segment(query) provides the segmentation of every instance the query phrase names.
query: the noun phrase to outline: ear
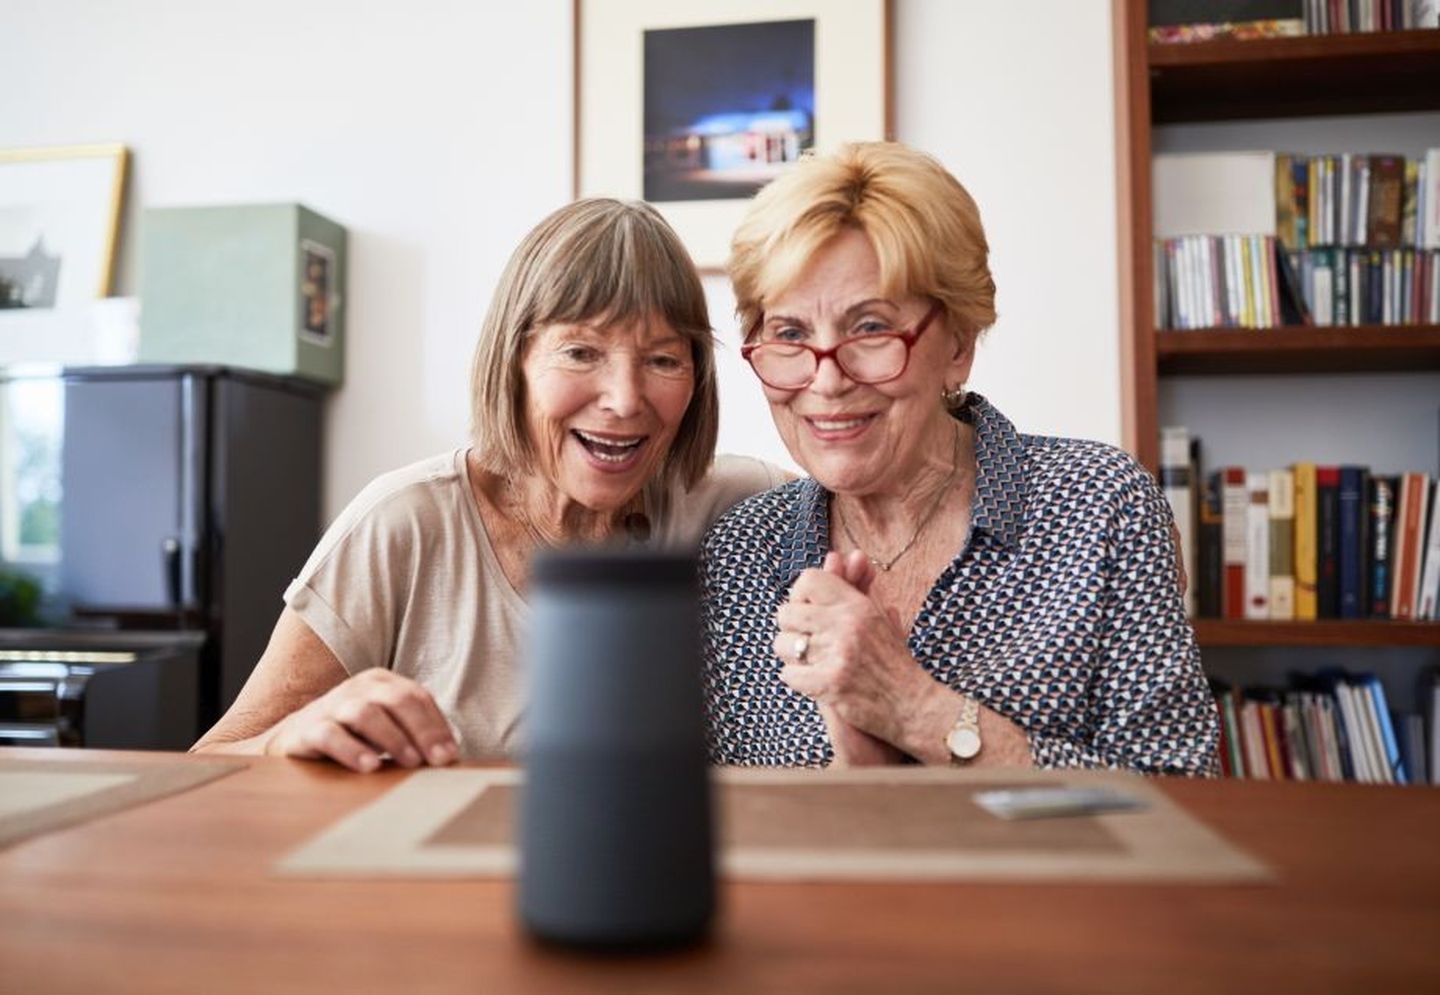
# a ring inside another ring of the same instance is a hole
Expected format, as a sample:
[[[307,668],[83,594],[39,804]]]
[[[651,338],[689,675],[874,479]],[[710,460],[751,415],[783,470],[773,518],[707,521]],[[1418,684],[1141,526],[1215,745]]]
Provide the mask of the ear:
[[[975,353],[975,347],[978,336],[963,332],[958,333],[951,331],[954,347],[953,353],[947,365],[945,384],[950,385],[968,384]]]

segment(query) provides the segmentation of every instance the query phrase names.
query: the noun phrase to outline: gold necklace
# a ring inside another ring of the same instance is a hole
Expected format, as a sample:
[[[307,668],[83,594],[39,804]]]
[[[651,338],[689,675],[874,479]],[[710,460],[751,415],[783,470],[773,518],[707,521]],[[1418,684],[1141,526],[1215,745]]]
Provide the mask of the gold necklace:
[[[904,556],[911,550],[936,513],[945,496],[949,491],[960,469],[961,461],[959,429],[955,435],[955,444],[952,469],[945,481],[937,491],[936,496],[909,539],[895,555],[887,560],[882,560],[864,549],[853,533],[845,517],[839,516],[841,527],[851,544],[859,551],[880,571],[887,572]]]

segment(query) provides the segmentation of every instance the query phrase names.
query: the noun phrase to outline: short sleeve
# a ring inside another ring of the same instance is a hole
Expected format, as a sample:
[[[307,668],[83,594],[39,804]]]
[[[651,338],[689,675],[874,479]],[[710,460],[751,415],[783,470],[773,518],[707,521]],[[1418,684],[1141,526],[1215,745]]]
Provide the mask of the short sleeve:
[[[1094,703],[1090,722],[1073,736],[1037,731],[1030,733],[1031,751],[1037,766],[1123,768],[1151,774],[1214,775],[1217,771],[1218,717],[1203,672],[1193,631],[1185,616],[1179,588],[1169,506],[1147,474],[1134,482],[1120,502],[1110,531],[1106,567],[1109,574],[1103,638],[1091,691]]]
[[[368,488],[347,507],[327,531],[301,571],[284,592],[284,600],[329,648],[349,674],[392,664],[401,616],[415,572],[419,537],[416,519],[399,493],[376,497]]]

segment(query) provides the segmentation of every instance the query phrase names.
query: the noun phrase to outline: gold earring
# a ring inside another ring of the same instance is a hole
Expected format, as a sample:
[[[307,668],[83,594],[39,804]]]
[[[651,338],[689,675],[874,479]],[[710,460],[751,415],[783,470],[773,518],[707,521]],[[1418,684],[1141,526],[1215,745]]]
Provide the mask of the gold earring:
[[[947,409],[956,410],[963,406],[967,393],[963,383],[956,386],[943,388],[941,394],[942,402]]]

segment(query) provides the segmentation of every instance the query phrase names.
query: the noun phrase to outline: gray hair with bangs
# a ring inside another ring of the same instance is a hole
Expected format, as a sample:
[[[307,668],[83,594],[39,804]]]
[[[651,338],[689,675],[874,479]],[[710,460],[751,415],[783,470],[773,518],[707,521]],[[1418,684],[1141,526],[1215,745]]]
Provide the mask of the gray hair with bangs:
[[[646,488],[652,509],[662,509],[665,485],[673,482],[691,488],[707,473],[712,463],[718,429],[718,394],[715,375],[714,338],[699,274],[675,232],[655,209],[644,203],[597,198],[577,200],[551,214],[526,235],[509,260],[487,311],[473,359],[471,433],[481,465],[495,474],[512,475],[533,472],[535,450],[525,430],[526,393],[522,366],[527,338],[537,329],[555,323],[612,325],[660,317],[690,343],[694,373],[694,393],[657,480]]]

